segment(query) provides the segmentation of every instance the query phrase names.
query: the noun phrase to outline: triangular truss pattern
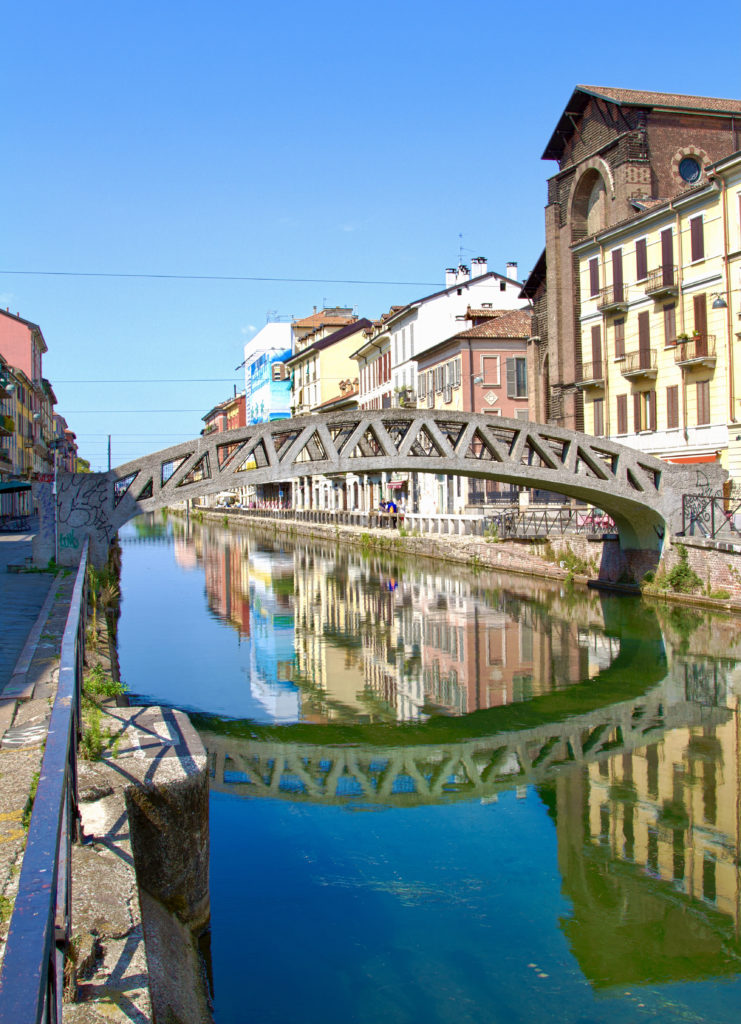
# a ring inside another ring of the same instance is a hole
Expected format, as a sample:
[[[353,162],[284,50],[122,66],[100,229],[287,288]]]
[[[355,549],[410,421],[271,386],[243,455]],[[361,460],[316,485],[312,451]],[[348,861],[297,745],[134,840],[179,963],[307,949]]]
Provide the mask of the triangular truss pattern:
[[[239,473],[266,467],[270,464],[264,443],[261,439],[251,446],[245,457],[236,468],[235,472]],[[246,453],[243,448],[240,456]]]
[[[487,438],[477,429],[473,433],[465,457],[482,461],[492,461],[501,462],[502,458]]]
[[[425,425],[423,423],[418,429],[415,439],[410,449],[410,454],[416,457],[428,458],[432,457],[435,458],[444,457],[444,453]]]
[[[605,450],[595,446],[591,446],[590,451],[593,456],[600,461],[610,476],[615,477],[618,469],[619,457],[616,453]]]
[[[521,464],[550,469],[556,469],[557,467],[555,460],[551,452],[544,446],[539,443],[539,438],[529,433],[525,439],[521,459]]]
[[[571,441],[540,433],[539,438],[543,446],[551,452],[559,464],[564,465],[568,457],[571,445]]]
[[[594,477],[600,480],[608,480],[608,475],[600,461],[592,457],[591,453],[581,446],[577,446],[576,472],[583,475]]]
[[[326,451],[323,443],[319,435],[318,431],[314,431],[307,439],[294,459],[295,462],[313,462],[326,461],[327,457]]]
[[[200,482],[211,477],[209,456],[206,452],[195,464],[177,485],[179,487]]]
[[[185,463],[191,457],[193,453],[191,452],[186,455],[177,459],[161,463],[161,483],[163,487],[172,477]]]
[[[113,503],[115,509],[118,505],[130,488],[132,484],[139,474],[138,470],[126,476],[114,481],[114,492]]]
[[[639,462],[639,467],[647,476],[654,489],[659,490],[661,479],[661,470],[650,467]]]
[[[279,461],[283,461],[291,447],[300,434],[300,430],[296,429],[273,434],[272,439],[273,445],[278,456]]]
[[[644,492],[644,489],[630,468],[626,468],[626,478],[629,485],[635,490],[640,492]]]
[[[136,500],[139,501],[149,498],[153,498],[153,478],[151,477],[144,486],[141,491],[138,495]]]
[[[338,455],[342,455],[345,448],[357,427],[357,422],[342,422],[329,425],[329,430]]]
[[[373,427],[369,425],[359,439],[351,454],[350,458],[371,458],[385,455],[383,447],[380,442]]]
[[[216,451],[217,457],[217,463],[219,471],[223,470],[240,450],[244,449],[248,442],[233,442],[229,443],[217,445]]]
[[[397,452],[400,450],[403,443],[409,432],[412,420],[391,420],[382,422],[384,427]]]
[[[453,450],[455,450],[466,428],[466,423],[453,422],[442,420],[434,420],[435,424],[438,429],[450,444]]]
[[[506,451],[507,456],[511,456],[520,437],[521,430],[496,425],[487,425],[486,431],[500,449]]]

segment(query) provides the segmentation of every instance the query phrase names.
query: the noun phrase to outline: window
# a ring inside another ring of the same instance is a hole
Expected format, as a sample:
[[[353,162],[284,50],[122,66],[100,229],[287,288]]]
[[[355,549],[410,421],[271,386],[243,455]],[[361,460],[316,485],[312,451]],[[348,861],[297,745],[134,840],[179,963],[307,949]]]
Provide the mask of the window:
[[[663,305],[664,331],[664,341],[667,346],[676,344],[676,308],[674,303]]]
[[[691,261],[694,262],[704,259],[704,240],[703,219],[702,214],[690,219],[691,257]]]
[[[697,415],[697,425],[704,425],[710,423],[710,401],[709,380],[697,382],[696,387]]]
[[[623,301],[623,267],[622,248],[618,248],[612,251],[613,292],[613,301]]]
[[[647,243],[645,238],[636,241],[636,277],[638,281],[645,280],[648,275],[647,252]]]
[[[500,292],[502,292],[506,291],[506,282],[502,280],[501,282],[500,280]]]
[[[667,415],[667,429],[676,429],[679,425],[678,385],[666,387]]]
[[[589,277],[590,297],[596,297],[599,293],[599,263],[598,258],[593,258],[589,260]]]
[[[409,325],[409,356],[411,359],[414,355],[414,325],[413,323]]]
[[[515,410],[515,419],[522,420],[529,420],[529,413],[528,409],[524,408],[519,408]]]
[[[624,394],[617,396],[617,434],[627,434],[628,430],[627,421],[627,395]]]
[[[593,401],[593,432],[595,436],[604,436],[604,398],[600,398]]]
[[[424,399],[426,396],[426,373],[421,372],[418,377],[418,396],[420,400]]]
[[[499,386],[500,382],[500,359],[499,355],[491,356],[482,355],[481,359],[482,367],[483,386]]]
[[[593,377],[602,377],[602,354],[601,325],[594,325],[591,330],[592,355],[593,367]]]
[[[654,389],[634,394],[634,429],[636,433],[643,431],[656,431],[656,394]]]
[[[641,368],[649,368],[651,364],[650,333],[650,313],[647,311],[638,314],[639,364]]]
[[[614,321],[614,334],[615,356],[617,358],[624,358],[625,354],[625,322],[624,318],[619,318]]]
[[[528,393],[527,390],[527,378],[526,359],[523,357],[509,357],[506,361],[507,387],[507,397],[514,398],[526,398]]]

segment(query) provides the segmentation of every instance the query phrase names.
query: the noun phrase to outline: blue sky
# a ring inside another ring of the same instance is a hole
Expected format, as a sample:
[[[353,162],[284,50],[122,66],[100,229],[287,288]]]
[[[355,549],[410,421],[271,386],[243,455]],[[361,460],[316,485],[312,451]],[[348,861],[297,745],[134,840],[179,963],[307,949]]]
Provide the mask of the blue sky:
[[[709,12],[686,0],[596,8],[536,2],[527,5],[401,0],[358,6],[326,0],[256,4],[232,2],[31,2],[3,8],[4,52],[0,76],[5,103],[0,274],[0,304],[41,325],[49,348],[44,370],[92,468],[106,468],[106,436],[111,433],[113,465],[198,434],[203,413],[231,392],[244,343],[266,320],[267,311],[300,316],[325,303],[353,306],[368,318],[441,286],[445,267],[480,254],[502,273],[508,260],[518,261],[521,278],[530,271],[543,245],[545,181],[556,165],[539,159],[575,83],[740,97],[741,4]],[[62,276],[62,272],[288,278],[393,282],[385,285]],[[194,383],[120,383],[124,380],[196,379]],[[8,271],[50,271],[45,276]]]

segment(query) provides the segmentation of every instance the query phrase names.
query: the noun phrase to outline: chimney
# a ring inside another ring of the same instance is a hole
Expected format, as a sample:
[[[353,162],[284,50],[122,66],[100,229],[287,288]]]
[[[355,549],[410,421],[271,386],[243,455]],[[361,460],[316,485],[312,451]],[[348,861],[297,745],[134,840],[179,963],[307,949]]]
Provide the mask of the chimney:
[[[517,262],[508,262],[506,268],[506,276],[511,280],[518,281],[518,266]]]
[[[453,268],[447,268],[445,272],[445,288],[452,287],[456,282],[456,270]]]
[[[458,268],[456,278],[456,283],[467,283],[470,278],[470,272],[467,266],[461,264]]]
[[[484,257],[477,257],[471,260],[471,279],[485,275],[487,272],[487,259]]]

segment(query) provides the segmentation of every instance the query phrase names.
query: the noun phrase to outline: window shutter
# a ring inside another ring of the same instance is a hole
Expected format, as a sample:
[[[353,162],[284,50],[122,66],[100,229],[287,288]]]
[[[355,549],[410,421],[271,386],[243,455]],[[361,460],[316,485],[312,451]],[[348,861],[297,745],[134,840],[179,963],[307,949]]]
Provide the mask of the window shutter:
[[[589,259],[589,271],[590,293],[590,297],[593,297],[599,294],[599,263],[597,258]]]
[[[614,321],[614,325],[615,335],[614,339],[615,345],[615,357],[625,357],[625,323],[624,318],[619,318]]]
[[[616,301],[622,301],[623,297],[623,273],[622,248],[618,248],[612,251],[613,288],[613,299]]]
[[[697,424],[701,425],[710,423],[709,396],[709,381],[702,381],[697,383],[696,387],[697,401]]]
[[[604,436],[604,399],[594,399],[593,406],[594,434],[596,436]]]
[[[641,394],[636,392],[633,396],[634,416],[634,430],[636,433],[640,432],[642,428],[641,423]]]
[[[426,395],[426,373],[421,373],[418,378],[418,395],[420,399],[424,399]]]
[[[639,313],[638,318],[639,349],[640,355],[640,364],[642,368],[650,367],[650,336],[649,311]]]
[[[591,331],[593,368],[595,377],[601,376],[602,351],[601,336],[601,326],[597,325],[592,327]]]
[[[460,387],[461,381],[461,359],[456,359],[454,364],[455,368],[455,385]]]
[[[667,387],[666,391],[667,403],[667,429],[672,429],[677,428],[679,424],[678,419],[678,385]]]
[[[511,357],[506,359],[506,379],[507,397],[512,398],[516,397],[516,374],[515,359]]]
[[[694,262],[704,258],[704,244],[703,221],[702,215],[690,219],[691,245],[691,260]]]
[[[673,233],[672,228],[667,228],[661,232],[660,236],[661,240],[661,256],[663,275],[663,284],[673,284]],[[669,279],[667,277],[668,272],[672,273]]]
[[[706,296],[704,293],[693,297],[694,324],[694,328],[702,337],[707,337],[707,305]]]
[[[626,434],[628,430],[627,423],[627,395],[624,394],[617,396],[617,430],[618,434]]]
[[[664,337],[665,345],[673,345],[676,341],[676,310],[674,304],[668,304],[663,307],[664,323]]]
[[[650,390],[647,394],[648,429],[655,432],[657,428],[657,418],[656,414],[657,410],[656,403],[656,394],[655,390]]]
[[[647,258],[647,247],[646,238],[637,240],[636,245],[636,275],[638,282],[646,279],[648,275]]]

